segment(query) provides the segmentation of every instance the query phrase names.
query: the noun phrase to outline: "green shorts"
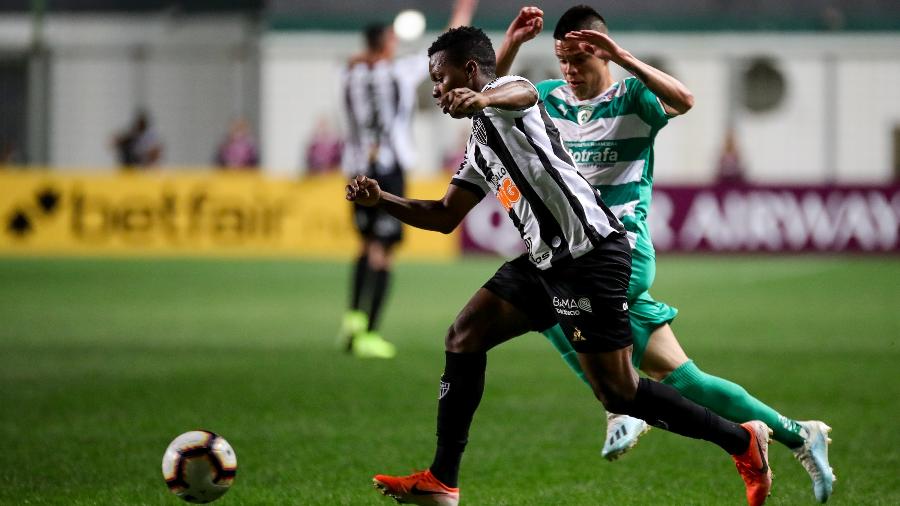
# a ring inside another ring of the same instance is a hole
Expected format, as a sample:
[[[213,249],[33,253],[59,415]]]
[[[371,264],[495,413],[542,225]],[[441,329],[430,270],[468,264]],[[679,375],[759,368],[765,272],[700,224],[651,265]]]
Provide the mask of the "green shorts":
[[[632,362],[635,367],[639,368],[650,338],[651,333],[660,327],[674,320],[677,314],[677,309],[666,304],[653,299],[649,292],[655,277],[655,251],[652,244],[646,222],[638,222],[636,226],[637,240],[636,246],[632,251],[632,272],[628,292],[631,328],[633,336],[633,347]]]

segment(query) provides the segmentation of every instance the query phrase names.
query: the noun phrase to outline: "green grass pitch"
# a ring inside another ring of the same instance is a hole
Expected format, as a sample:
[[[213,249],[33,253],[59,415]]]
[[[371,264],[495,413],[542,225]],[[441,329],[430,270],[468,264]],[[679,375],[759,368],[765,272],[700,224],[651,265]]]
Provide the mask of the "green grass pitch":
[[[371,476],[377,472],[406,473],[430,464],[444,332],[463,303],[500,263],[497,259],[474,259],[456,263],[400,263],[383,324],[384,334],[399,345],[400,355],[392,361],[360,361],[337,352],[333,339],[346,299],[348,265],[331,262],[211,260],[88,260],[2,259],[0,269],[0,503],[73,505],[180,504],[166,489],[160,474],[160,458],[171,438],[187,430],[204,427],[224,435],[237,451],[240,466],[234,487],[218,504],[391,505],[371,488]],[[677,257],[660,260],[654,296],[681,309],[674,328],[688,352],[704,370],[736,381],[789,417],[825,419],[834,429],[831,459],[839,479],[830,505],[900,505],[900,385],[900,262],[895,258],[796,257],[784,258]],[[531,333],[490,352],[485,396],[475,419],[460,478],[464,505],[698,504],[744,504],[742,483],[727,455],[712,445],[652,430],[632,453],[612,465],[598,457],[605,423],[602,409],[541,336]],[[770,453],[775,479],[770,505],[814,504],[809,478],[787,450],[774,442]]]

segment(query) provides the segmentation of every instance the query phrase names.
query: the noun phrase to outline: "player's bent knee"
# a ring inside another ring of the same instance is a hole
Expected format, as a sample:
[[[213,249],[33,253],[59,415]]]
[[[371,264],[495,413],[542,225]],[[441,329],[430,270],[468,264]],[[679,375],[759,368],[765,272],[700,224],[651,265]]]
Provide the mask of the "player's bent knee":
[[[595,390],[595,394],[608,411],[616,413],[630,413],[637,391],[637,384],[631,381],[630,378],[624,378],[620,381],[615,380],[611,381],[607,380],[600,384]]]
[[[472,353],[485,350],[484,341],[479,334],[471,325],[468,325],[463,321],[456,320],[449,328],[445,340],[445,350],[456,353]]]

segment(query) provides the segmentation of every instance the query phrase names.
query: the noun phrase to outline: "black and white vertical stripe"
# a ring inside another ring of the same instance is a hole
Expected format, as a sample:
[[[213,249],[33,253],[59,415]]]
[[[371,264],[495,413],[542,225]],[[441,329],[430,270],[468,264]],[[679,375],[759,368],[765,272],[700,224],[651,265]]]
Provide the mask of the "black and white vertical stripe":
[[[539,267],[545,269],[568,258],[577,258],[590,251],[611,234],[624,233],[622,225],[598,198],[596,191],[576,170],[542,104],[537,104],[524,111],[503,111],[489,108],[473,117],[474,128],[484,130],[485,134],[480,140],[473,135],[467,150],[467,162],[455,178],[460,182],[477,184],[483,189],[497,192],[503,178],[509,177],[522,195],[511,207],[509,214],[524,239],[533,262]],[[510,81],[506,79],[494,86]]]
[[[427,74],[427,61],[420,58],[408,58],[395,61],[382,61],[375,64],[358,63],[346,68],[342,75],[345,114],[348,134],[343,159],[344,170],[349,173],[366,173],[370,168],[370,162],[375,161],[377,167],[386,172],[397,166],[405,168],[411,165],[414,155],[410,134],[411,121],[416,99],[415,93],[416,87]]]

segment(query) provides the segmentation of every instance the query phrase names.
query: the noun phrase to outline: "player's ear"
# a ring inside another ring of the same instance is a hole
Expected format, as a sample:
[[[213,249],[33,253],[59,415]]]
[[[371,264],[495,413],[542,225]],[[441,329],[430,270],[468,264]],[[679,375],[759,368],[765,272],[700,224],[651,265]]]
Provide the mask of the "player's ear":
[[[472,81],[477,73],[478,69],[478,63],[474,60],[468,60],[465,65],[464,68],[466,75],[467,80],[470,82]]]

